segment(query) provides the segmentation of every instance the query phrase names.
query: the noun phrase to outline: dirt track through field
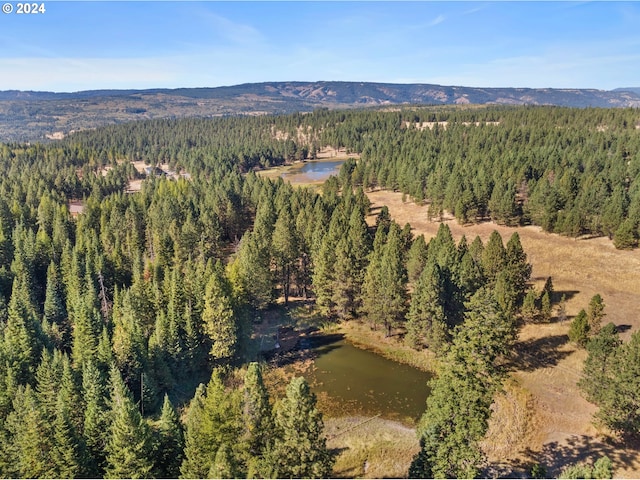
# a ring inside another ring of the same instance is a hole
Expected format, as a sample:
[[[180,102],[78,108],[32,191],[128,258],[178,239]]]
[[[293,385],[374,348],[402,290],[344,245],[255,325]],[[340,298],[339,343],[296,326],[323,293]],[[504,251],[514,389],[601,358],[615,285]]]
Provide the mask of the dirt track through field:
[[[561,466],[581,460],[593,461],[600,455],[607,454],[616,467],[616,477],[640,478],[640,450],[637,445],[622,445],[604,437],[592,424],[592,417],[597,409],[582,397],[576,383],[580,377],[586,352],[569,343],[567,335],[570,319],[587,306],[592,296],[599,292],[606,305],[604,323],[613,322],[623,331],[622,338],[626,341],[640,326],[640,251],[617,251],[608,238],[574,239],[546,233],[537,227],[504,227],[491,222],[476,225],[462,226],[452,219],[445,220],[457,242],[465,234],[469,243],[479,234],[485,245],[494,229],[500,233],[505,244],[514,232],[518,231],[524,249],[533,268],[532,281],[540,289],[548,276],[552,277],[555,292],[566,295],[569,320],[563,323],[525,325],[520,331],[517,348],[518,354],[516,369],[512,376],[521,389],[531,397],[527,425],[530,430],[525,445],[508,445],[512,458],[493,458],[513,465],[540,462],[546,466],[550,475],[557,475]],[[414,235],[424,234],[427,240],[437,233],[439,223],[428,219],[428,207],[402,201],[402,194],[385,191],[368,192],[375,213],[381,205],[387,205],[391,215],[401,226],[408,222],[412,226]]]

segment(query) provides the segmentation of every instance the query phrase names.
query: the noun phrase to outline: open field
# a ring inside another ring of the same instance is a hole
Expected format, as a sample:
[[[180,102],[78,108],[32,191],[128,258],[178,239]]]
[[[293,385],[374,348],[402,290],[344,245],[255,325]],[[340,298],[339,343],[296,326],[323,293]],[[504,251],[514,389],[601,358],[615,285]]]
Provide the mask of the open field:
[[[571,345],[568,340],[569,321],[563,323],[535,324],[525,325],[519,333],[516,364],[509,390],[515,400],[503,403],[503,408],[496,410],[494,422],[503,426],[499,429],[528,430],[526,441],[514,444],[519,435],[510,436],[505,433],[502,440],[496,438],[488,450],[490,460],[519,465],[540,462],[547,466],[549,475],[558,475],[561,465],[581,460],[593,460],[606,453],[613,461],[617,477],[640,478],[640,450],[637,445],[620,445],[595,428],[591,419],[596,407],[583,399],[576,385],[587,353]],[[546,233],[537,227],[505,227],[489,222],[477,225],[460,226],[454,219],[445,219],[457,241],[465,234],[470,242],[479,234],[485,243],[493,230],[498,230],[506,243],[514,231],[518,231],[523,246],[533,267],[532,280],[540,289],[548,276],[552,277],[554,288],[558,295],[565,294],[567,299],[567,312],[570,319],[588,305],[590,298],[597,293],[601,294],[606,304],[604,322],[612,322],[621,327],[623,339],[627,340],[640,326],[640,251],[617,251],[607,238],[574,239]],[[415,235],[424,234],[427,240],[436,234],[439,224],[428,219],[428,207],[402,201],[402,194],[388,191],[368,192],[374,211],[387,204],[391,215],[401,225],[410,222]],[[511,418],[514,411],[527,418]]]

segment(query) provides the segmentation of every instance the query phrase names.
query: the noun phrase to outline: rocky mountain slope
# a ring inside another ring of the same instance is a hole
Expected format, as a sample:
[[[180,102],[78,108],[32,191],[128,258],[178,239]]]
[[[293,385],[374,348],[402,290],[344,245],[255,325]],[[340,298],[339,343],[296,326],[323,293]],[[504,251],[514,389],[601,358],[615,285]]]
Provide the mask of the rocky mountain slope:
[[[364,82],[269,82],[214,88],[154,89],[146,90],[101,90],[66,93],[11,91],[0,91],[0,141],[43,141],[62,137],[72,131],[108,124],[155,118],[174,118],[192,116],[207,117],[243,114],[289,113],[295,111],[310,111],[316,108],[346,108],[403,104],[428,104],[432,105],[455,104],[553,105],[579,107],[640,107],[640,89],[632,88],[609,91],[585,89],[478,88],[421,84],[388,84]]]

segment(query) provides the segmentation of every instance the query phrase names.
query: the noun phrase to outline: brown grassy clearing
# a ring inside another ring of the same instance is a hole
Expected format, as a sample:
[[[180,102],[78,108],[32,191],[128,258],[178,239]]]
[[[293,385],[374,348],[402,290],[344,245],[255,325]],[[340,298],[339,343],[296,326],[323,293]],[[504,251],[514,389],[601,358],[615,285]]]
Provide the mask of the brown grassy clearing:
[[[497,408],[492,424],[493,431],[501,431],[504,435],[488,437],[487,453],[492,461],[507,461],[514,466],[537,462],[544,463],[553,476],[562,465],[585,459],[593,461],[598,456],[606,453],[614,463],[617,477],[640,478],[640,450],[637,445],[625,445],[608,438],[592,424],[592,416],[597,408],[582,398],[576,383],[580,376],[586,352],[570,344],[567,335],[569,323],[563,323],[535,324],[524,325],[520,331],[517,346],[518,354],[510,388],[513,399],[503,408]],[[540,289],[548,276],[552,277],[555,292],[567,297],[567,312],[570,318],[587,306],[591,296],[600,293],[605,301],[605,323],[610,321],[623,328],[622,338],[626,340],[640,327],[640,251],[617,251],[607,238],[573,239],[543,232],[539,227],[504,227],[491,222],[462,226],[450,218],[446,220],[456,241],[464,234],[470,242],[477,234],[486,242],[493,230],[498,230],[506,244],[513,232],[518,231],[523,246],[533,267],[532,281]],[[400,224],[410,223],[415,235],[425,234],[426,240],[436,235],[439,223],[430,221],[427,213],[428,207],[402,201],[402,194],[388,191],[368,192],[374,211],[386,204],[392,217]],[[524,438],[519,432],[524,428],[528,431]],[[504,457],[509,450],[511,459]]]
[[[414,429],[406,427],[398,423],[377,417],[371,418],[359,417],[325,418],[325,432],[327,436],[327,446],[338,453],[332,474],[336,478],[405,478],[412,458],[419,450],[419,443]]]

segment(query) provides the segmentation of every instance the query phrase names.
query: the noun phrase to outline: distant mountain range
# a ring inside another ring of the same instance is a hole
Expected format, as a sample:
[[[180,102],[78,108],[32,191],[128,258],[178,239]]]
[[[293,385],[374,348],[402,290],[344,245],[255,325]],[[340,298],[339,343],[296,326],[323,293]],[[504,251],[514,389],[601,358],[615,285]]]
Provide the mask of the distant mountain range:
[[[577,107],[640,107],[640,88],[624,88],[608,91],[588,89],[477,88],[420,84],[390,84],[363,82],[268,82],[225,87],[134,90],[99,90],[65,93],[18,91],[0,91],[0,141],[41,141],[62,137],[73,131],[97,127],[102,125],[154,118],[207,117],[244,114],[249,115],[310,111],[317,108],[346,108],[409,104],[442,105],[447,104],[555,105]]]

